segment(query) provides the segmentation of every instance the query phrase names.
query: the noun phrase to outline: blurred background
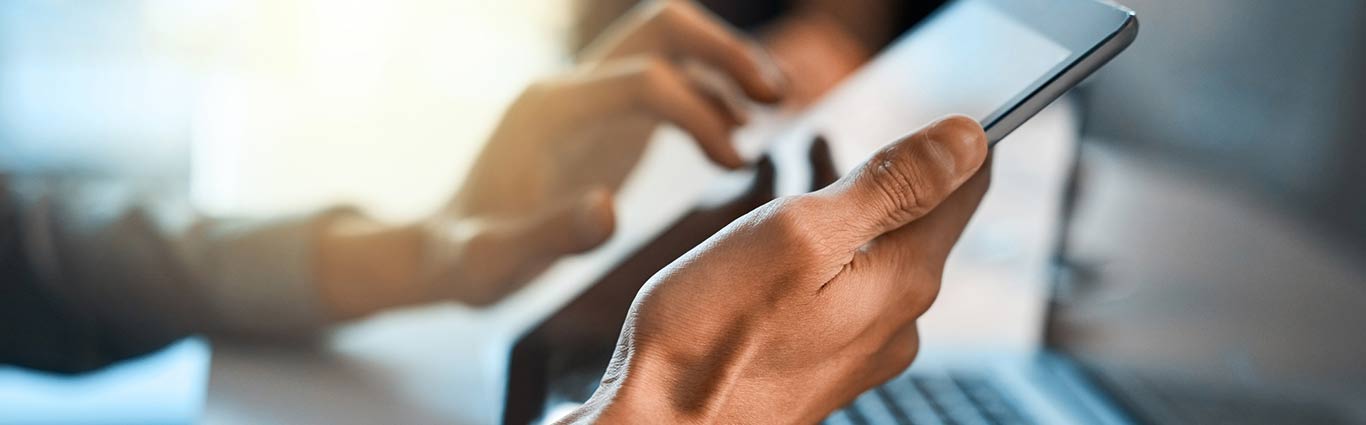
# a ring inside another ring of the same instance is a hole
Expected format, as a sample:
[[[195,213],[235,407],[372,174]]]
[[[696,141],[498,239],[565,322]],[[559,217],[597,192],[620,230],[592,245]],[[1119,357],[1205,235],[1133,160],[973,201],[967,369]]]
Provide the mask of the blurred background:
[[[0,139],[5,141],[4,166],[102,174],[160,174],[186,178],[196,206],[216,214],[263,214],[303,210],[338,202],[355,203],[381,217],[400,220],[430,211],[452,193],[469,162],[507,104],[532,78],[561,69],[568,63],[568,1],[214,1],[198,2],[121,0],[108,2],[24,1],[6,3],[0,12]]]
[[[1211,380],[1251,386],[1291,380],[1366,398],[1366,341],[1358,327],[1366,318],[1366,67],[1366,2],[1343,0],[1292,2],[1265,0],[1126,0],[1144,26],[1135,45],[1071,96],[1025,128],[999,151],[997,184],[956,257],[961,285],[948,286],[923,326],[927,341],[1017,347],[1062,346],[1085,358],[1208,373]],[[531,80],[568,68],[579,40],[572,0],[429,0],[395,1],[262,0],[16,1],[0,5],[0,169],[33,174],[117,176],[179,186],[198,209],[216,215],[275,215],[350,203],[392,223],[420,217],[447,200],[508,102]],[[62,409],[53,399],[147,402],[172,393],[183,408],[151,419],[174,424],[187,416],[213,423],[315,422],[340,418],[302,412],[349,404],[363,407],[350,421],[490,423],[499,420],[508,345],[534,322],[517,306],[478,311],[437,305],[388,315],[347,327],[323,354],[189,340],[148,358],[72,381],[0,366],[0,419],[39,424],[43,406]],[[511,304],[553,305],[557,290],[534,287]],[[937,6],[937,1],[904,1],[907,23]],[[118,384],[155,378],[172,384],[151,393]],[[37,416],[5,416],[6,406],[39,406]],[[764,18],[739,15],[733,19],[750,28]]]
[[[1189,4],[1160,0],[1136,0],[1121,2],[1139,12],[1147,29],[1132,49],[1096,77],[1089,92],[1096,105],[1088,111],[1088,138],[1161,154],[1216,178],[1236,190],[1252,194],[1302,217],[1321,234],[1361,249],[1366,248],[1366,168],[1361,164],[1366,155],[1366,128],[1360,119],[1366,107],[1366,30],[1356,23],[1363,15],[1363,5],[1352,1],[1322,1],[1293,5],[1270,1],[1211,1]]]
[[[6,1],[0,8],[0,169],[22,174],[105,177],[143,181],[188,195],[196,208],[216,216],[265,216],[313,210],[336,204],[354,205],[383,220],[404,221],[430,212],[451,195],[507,103],[533,78],[567,68],[569,1],[400,1],[227,0],[195,1],[128,0],[100,1]],[[335,362],[311,357],[282,379],[268,368],[239,368],[214,376],[230,395],[218,414],[204,415],[210,356],[207,340],[193,338],[147,358],[76,378],[60,377],[0,365],[0,423],[242,423],[318,421],[273,410],[274,402],[300,403],[299,398],[256,396],[263,387],[297,394],[301,376],[337,376]],[[371,416],[355,415],[350,420],[372,423],[416,417],[377,390],[352,390]],[[460,396],[445,387],[432,403],[448,405],[446,421],[497,416],[496,406],[470,408],[450,402]],[[330,388],[312,402],[330,404],[347,399],[345,388],[365,385],[344,372],[342,378],[313,383]],[[479,365],[474,372],[442,374],[443,381],[484,394]],[[483,346],[455,339],[455,350],[425,346],[443,356],[483,357]],[[477,316],[448,305],[447,322],[477,322]],[[218,365],[258,364],[253,356],[236,363],[218,349]],[[265,363],[290,362],[277,354]]]

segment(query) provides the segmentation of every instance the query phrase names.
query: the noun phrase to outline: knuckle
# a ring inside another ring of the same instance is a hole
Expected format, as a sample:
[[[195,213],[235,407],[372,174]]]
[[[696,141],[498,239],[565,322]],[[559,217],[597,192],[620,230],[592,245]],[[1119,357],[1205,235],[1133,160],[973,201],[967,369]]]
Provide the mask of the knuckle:
[[[812,207],[808,199],[800,196],[789,196],[777,198],[766,205],[768,210],[767,219],[782,232],[793,232],[801,229],[809,219]]]
[[[903,222],[913,217],[924,214],[928,208],[926,197],[931,188],[925,183],[923,174],[914,161],[906,161],[900,150],[906,149],[900,146],[893,146],[878,153],[873,159],[870,179],[880,201],[886,204],[888,210],[896,215],[890,218],[899,222]]]
[[[642,58],[639,67],[639,76],[638,81],[644,96],[649,96],[655,93],[660,93],[665,90],[675,77],[675,71],[672,63],[662,57],[656,56],[649,56]]]
[[[977,122],[967,116],[955,115],[940,120],[929,127],[878,152],[868,164],[866,171],[869,184],[877,194],[878,201],[883,203],[892,214],[890,218],[902,222],[924,215],[951,192],[966,176],[961,174],[966,168],[962,165],[975,159],[979,162],[986,151],[985,136]]]
[[[817,221],[823,207],[813,198],[805,196],[792,196],[780,198],[767,205],[766,222],[776,234],[784,249],[799,259],[818,258],[824,255],[828,249]]]

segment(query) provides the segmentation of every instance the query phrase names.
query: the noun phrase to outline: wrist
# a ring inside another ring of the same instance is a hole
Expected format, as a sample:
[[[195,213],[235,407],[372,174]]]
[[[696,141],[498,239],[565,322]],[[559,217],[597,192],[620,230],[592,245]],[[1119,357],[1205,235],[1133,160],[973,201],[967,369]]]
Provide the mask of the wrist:
[[[359,215],[349,215],[332,218],[321,224],[318,236],[315,264],[315,281],[325,305],[327,305],[334,319],[345,320],[364,316],[386,309],[418,302],[421,298],[421,285],[418,274],[422,251],[422,239],[420,229],[412,225],[397,226],[387,225]]]
[[[746,399],[747,394],[738,392],[739,377],[735,373],[741,368],[739,359],[723,355],[698,357],[683,353],[672,355],[655,352],[651,355],[643,353],[640,345],[622,341],[631,348],[619,348],[599,387],[585,404],[558,423],[565,424],[708,423],[736,423],[736,413],[746,416],[763,404],[752,403]],[[730,411],[743,405],[745,412]],[[719,348],[722,344],[701,344]]]
[[[669,423],[682,423],[697,422],[695,418],[691,418],[669,400],[675,399],[670,391],[679,389],[657,384],[663,382],[659,379],[671,376],[667,370],[656,370],[654,366],[669,366],[667,362],[655,365],[642,355],[640,346],[634,343],[634,339],[629,331],[625,331],[618,342],[618,347],[603,376],[599,386],[585,403],[555,423],[561,425],[600,424]]]
[[[683,412],[678,411],[669,403],[667,393],[663,391],[651,391],[640,389],[633,391],[621,391],[621,386],[607,387],[605,383],[584,405],[557,421],[559,425],[581,425],[591,424],[604,425],[650,423],[672,423],[676,424],[697,422],[696,418],[691,418]]]
[[[704,423],[750,423],[759,418],[768,423],[807,423],[818,422],[839,406],[827,404],[838,397],[807,390],[801,381],[808,378],[744,376],[743,370],[752,369],[752,347],[737,341],[700,340],[667,354],[657,346],[646,355],[645,348],[628,335],[624,335],[601,385],[587,403],[557,423],[565,424]],[[846,379],[836,374],[812,379],[821,380]]]

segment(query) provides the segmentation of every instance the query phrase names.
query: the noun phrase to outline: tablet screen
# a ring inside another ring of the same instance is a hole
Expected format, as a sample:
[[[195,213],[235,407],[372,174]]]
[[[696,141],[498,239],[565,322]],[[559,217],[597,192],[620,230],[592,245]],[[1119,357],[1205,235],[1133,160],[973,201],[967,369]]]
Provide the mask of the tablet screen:
[[[913,72],[904,80],[908,85],[908,92],[920,93],[927,119],[953,112],[967,114],[985,123],[999,109],[1067,59],[1072,53],[1067,49],[983,1],[961,1],[953,4],[905,39],[889,56],[906,63],[900,66]]]
[[[915,29],[909,32],[810,110],[809,116],[800,120],[809,131],[820,132],[831,142],[838,164],[845,171],[851,169],[879,147],[944,115],[956,113],[968,115],[984,123],[990,123],[1016,99],[1042,79],[1054,73],[1072,54],[1067,48],[1019,22],[985,0],[964,0],[951,3]]]

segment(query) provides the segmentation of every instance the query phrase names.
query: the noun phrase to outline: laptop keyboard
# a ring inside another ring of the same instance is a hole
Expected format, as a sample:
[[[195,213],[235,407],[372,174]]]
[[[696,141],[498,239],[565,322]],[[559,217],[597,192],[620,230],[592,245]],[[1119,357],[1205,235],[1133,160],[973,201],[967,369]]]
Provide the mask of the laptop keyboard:
[[[904,375],[860,396],[854,403],[835,413],[825,421],[825,425],[996,425],[1018,425],[1031,423],[1019,411],[1011,400],[987,379],[979,376],[951,372],[946,374],[932,376]]]

